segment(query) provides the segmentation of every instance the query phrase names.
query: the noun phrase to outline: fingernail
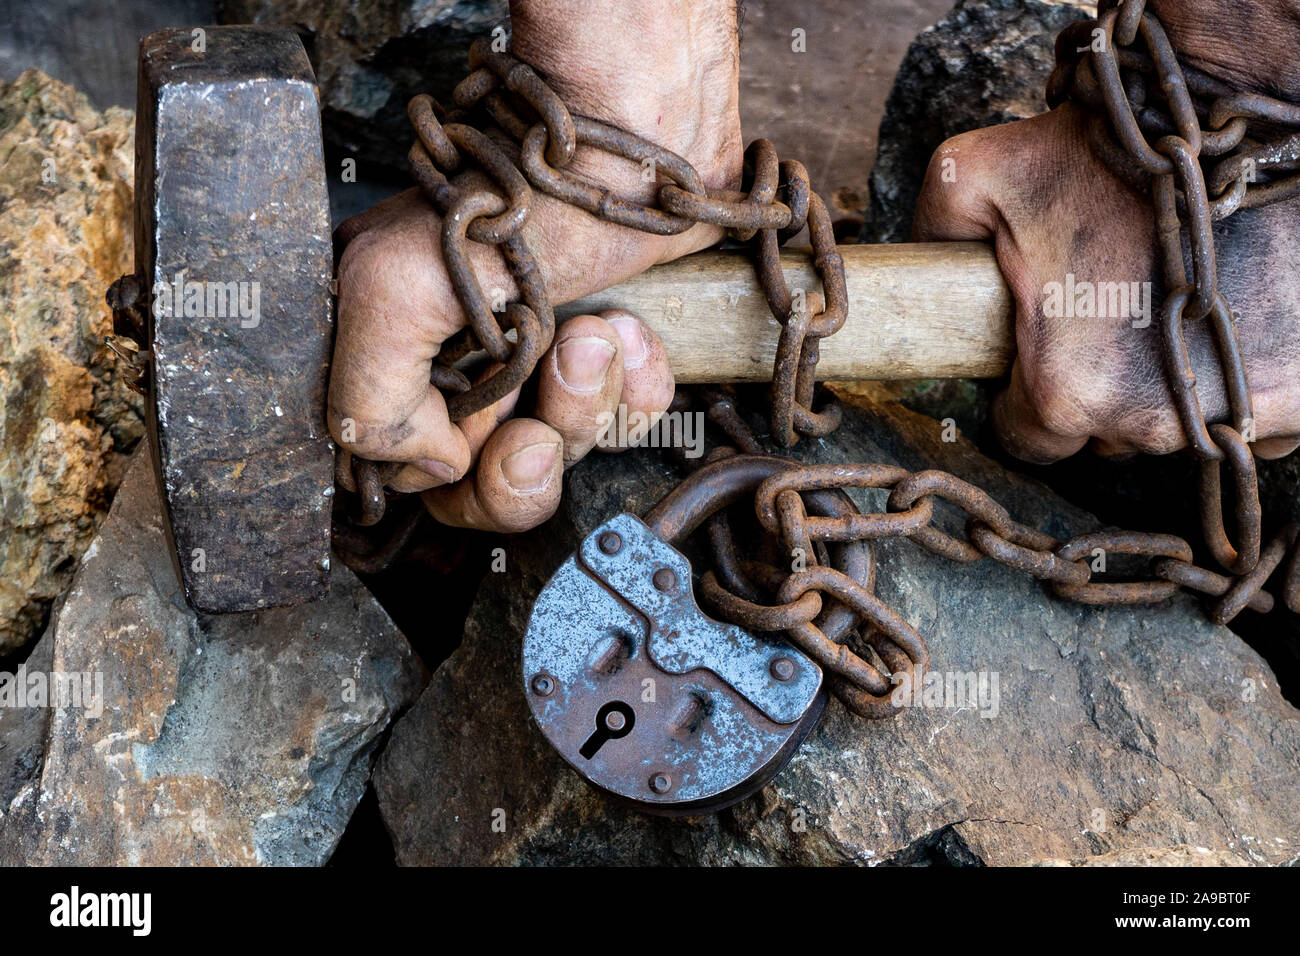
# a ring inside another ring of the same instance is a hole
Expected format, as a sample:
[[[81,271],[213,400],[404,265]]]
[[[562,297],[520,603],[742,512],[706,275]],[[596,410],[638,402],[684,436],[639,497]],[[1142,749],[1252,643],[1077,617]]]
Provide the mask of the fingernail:
[[[418,460],[411,463],[417,468],[446,483],[452,483],[456,477],[454,471],[450,465],[442,461],[429,459],[431,460]]]
[[[641,323],[636,319],[630,316],[622,316],[608,320],[618,333],[623,343],[624,361],[624,367],[628,369],[636,369],[642,367],[646,359],[647,353],[647,347]]]
[[[560,446],[553,442],[544,442],[526,446],[503,459],[500,466],[503,477],[512,490],[520,494],[533,494],[546,488],[552,477]]]
[[[616,352],[615,347],[605,339],[594,336],[584,336],[566,340],[558,345],[556,355],[557,371],[564,384],[574,391],[583,392],[595,391],[603,384],[606,371]]]

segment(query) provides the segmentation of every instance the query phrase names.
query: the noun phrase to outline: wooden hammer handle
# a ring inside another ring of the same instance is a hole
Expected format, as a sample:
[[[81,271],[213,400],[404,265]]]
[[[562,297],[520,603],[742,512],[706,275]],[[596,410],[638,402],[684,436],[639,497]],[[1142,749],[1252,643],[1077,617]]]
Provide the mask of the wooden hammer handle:
[[[840,246],[849,297],[849,318],[842,330],[822,341],[817,378],[829,381],[1001,376],[1009,370],[1014,353],[1012,300],[990,246],[976,242]],[[662,339],[678,383],[770,382],[779,330],[759,286],[751,257],[741,251],[704,251],[653,268],[618,285],[555,309],[560,318],[619,307],[639,315]],[[781,263],[790,289],[820,293],[820,284],[805,250],[782,251]]]

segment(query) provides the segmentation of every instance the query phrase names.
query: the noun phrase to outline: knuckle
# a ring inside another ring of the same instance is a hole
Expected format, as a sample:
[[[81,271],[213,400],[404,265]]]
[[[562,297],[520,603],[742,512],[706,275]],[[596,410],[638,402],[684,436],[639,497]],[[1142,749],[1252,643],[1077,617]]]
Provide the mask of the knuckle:
[[[1128,409],[1119,419],[1114,429],[1124,447],[1146,454],[1159,455],[1170,454],[1186,446],[1187,442],[1176,414],[1167,403],[1160,407],[1150,406]]]
[[[1026,384],[1026,392],[1039,427],[1054,436],[1073,437],[1092,434],[1104,410],[1112,403],[1110,383],[1105,376],[1080,374],[1080,369],[1088,364],[1075,361],[1063,364],[1050,363],[1029,378]]]
[[[340,299],[347,298],[353,293],[357,292],[364,281],[373,277],[384,253],[384,244],[380,235],[374,229],[363,233],[351,240],[342,253],[337,269]]]

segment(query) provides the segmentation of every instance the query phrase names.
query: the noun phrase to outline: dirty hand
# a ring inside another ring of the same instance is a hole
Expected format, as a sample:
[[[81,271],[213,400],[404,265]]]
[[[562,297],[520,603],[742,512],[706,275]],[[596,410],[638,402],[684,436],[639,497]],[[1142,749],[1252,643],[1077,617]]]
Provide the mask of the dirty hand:
[[[562,469],[591,451],[615,406],[650,417],[668,408],[674,383],[662,346],[646,325],[627,313],[575,317],[559,326],[553,345],[539,363],[536,418],[512,418],[519,392],[455,424],[450,421],[442,394],[429,384],[430,364],[443,342],[467,324],[438,250],[440,217],[413,189],[349,221],[342,229],[351,239],[339,261],[338,331],[330,382],[329,425],[337,442],[362,458],[407,463],[389,483],[398,491],[422,492],[428,510],[444,524],[500,531],[523,531],[548,519],[560,502]],[[621,126],[687,158],[709,188],[736,188],[743,156],[738,108],[738,54],[735,0],[681,0],[646,5],[642,0],[515,0],[511,3],[512,53],[529,64],[549,82],[573,112]],[[536,191],[524,235],[544,274],[553,304],[564,303],[621,281],[657,264],[706,247],[721,239],[721,230],[699,225],[675,237],[652,236],[598,220]],[[569,170],[632,200],[653,201],[656,186],[642,181],[640,166],[579,146]],[[512,300],[518,292],[496,247],[469,244],[481,287],[505,289]]]
[[[1151,201],[1115,175],[1089,148],[1086,113],[1068,103],[1043,116],[959,135],[942,144],[931,161],[912,230],[916,241],[991,240],[1016,304],[1015,329],[1017,356],[1008,388],[994,401],[993,424],[1008,450],[1026,461],[1047,462],[1072,455],[1091,439],[1099,453],[1168,453],[1187,445],[1165,378],[1159,308],[1162,297]],[[1215,226],[1220,289],[1236,314],[1242,352],[1253,397],[1257,456],[1280,457],[1300,445],[1300,282],[1294,265],[1300,260],[1300,198],[1241,212]],[[1234,0],[1150,0],[1146,6],[1160,18],[1182,60],[1239,88],[1300,102],[1300,75],[1294,68],[1294,52],[1300,42],[1300,16],[1291,0],[1239,4]],[[1218,358],[1205,322],[1187,322],[1186,337],[1206,421],[1226,421],[1228,408]],[[1055,307],[1071,288],[1080,291],[1085,283],[1139,283],[1126,314],[1085,316]]]

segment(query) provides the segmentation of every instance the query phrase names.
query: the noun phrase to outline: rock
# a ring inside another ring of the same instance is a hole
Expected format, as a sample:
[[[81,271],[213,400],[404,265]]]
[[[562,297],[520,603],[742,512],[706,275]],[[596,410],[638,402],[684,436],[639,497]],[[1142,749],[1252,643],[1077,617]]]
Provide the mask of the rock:
[[[1054,62],[1053,47],[1056,34],[1069,23],[1093,14],[1096,4],[1026,0],[959,0],[944,20],[919,34],[905,55],[886,103],[878,138],[878,151],[870,179],[871,206],[860,238],[865,242],[907,242],[916,202],[932,152],[947,138],[967,131],[1029,117],[1047,111],[1044,90]]]
[[[140,400],[127,390],[102,339],[112,331],[111,315],[103,299],[108,285],[131,266],[133,139],[132,113],[116,108],[97,113],[78,91],[30,69],[11,83],[0,82],[0,337],[6,343],[0,357],[0,657],[17,652],[39,634],[54,599],[67,587],[79,557],[89,544],[121,477],[126,455],[143,433]]]
[[[44,708],[0,706],[0,809],[8,808],[15,797],[34,777],[41,765],[48,714]],[[51,669],[53,642],[39,640],[25,661],[26,672],[49,673]]]
[[[561,512],[540,530],[512,539],[506,573],[488,575],[471,612],[463,644],[437,671],[416,706],[398,722],[374,775],[380,807],[403,864],[559,863],[580,864],[1078,863],[1120,858],[1126,861],[1201,862],[1201,847],[1217,859],[1269,865],[1300,859],[1300,821],[1294,812],[1294,792],[1300,781],[1300,714],[1279,695],[1267,664],[1228,630],[1208,624],[1194,599],[1182,596],[1156,608],[1094,609],[1057,601],[1034,580],[989,562],[958,567],[906,541],[878,542],[879,595],[928,636],[935,670],[945,675],[984,672],[1000,691],[977,706],[909,709],[891,722],[852,718],[836,700],[788,767],[756,797],[718,815],[678,821],[653,818],[616,806],[581,782],[531,726],[518,670],[521,639],[531,604],[545,580],[586,531],[620,510],[644,511],[674,483],[673,473],[653,452],[588,458],[569,473]],[[944,443],[939,424],[894,404],[858,397],[838,432],[801,452],[811,460],[895,462],[912,469],[941,466],[983,486],[1022,522],[1060,537],[1095,528],[1096,521],[1036,483],[1004,471],[965,441]],[[935,506],[948,530],[960,530],[960,519],[948,506]]]
[[[1043,861],[1040,866],[1121,866],[1126,867],[1141,866],[1182,867],[1186,866],[1205,867],[1238,867],[1250,865],[1241,857],[1230,852],[1209,850],[1203,847],[1176,846],[1167,848],[1141,849],[1134,851],[1122,850],[1077,860]]]
[[[29,672],[91,675],[79,706],[0,711],[0,863],[61,865],[320,864],[328,859],[365,788],[376,749],[393,717],[412,702],[427,676],[406,642],[364,587],[341,565],[335,566],[328,600],[295,608],[219,616],[196,615],[183,602],[161,524],[162,506],[148,454],[137,454],[110,513],[26,667]],[[34,725],[39,727],[40,748],[33,746]]]
[[[413,4],[372,0],[223,0],[217,4],[221,23],[271,23],[295,27],[303,39],[316,72],[321,95],[327,142],[339,156],[355,156],[361,179],[375,178],[377,169],[405,177],[406,154],[413,137],[405,106],[416,93],[426,92],[448,105],[451,91],[467,72],[468,43],[508,20],[508,0],[427,0]]]

